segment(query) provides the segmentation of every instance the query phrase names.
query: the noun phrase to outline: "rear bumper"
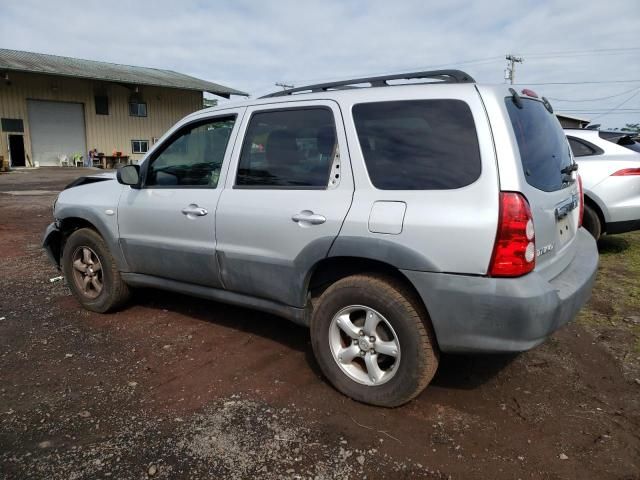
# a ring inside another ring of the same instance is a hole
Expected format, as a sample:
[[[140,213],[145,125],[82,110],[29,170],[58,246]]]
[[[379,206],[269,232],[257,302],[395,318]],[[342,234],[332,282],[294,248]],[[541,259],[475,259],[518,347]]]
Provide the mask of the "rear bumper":
[[[522,277],[513,279],[482,277],[425,272],[403,271],[419,292],[429,312],[440,349],[445,352],[478,352],[493,353],[525,351],[541,343],[553,332],[573,319],[589,298],[596,274],[598,263],[598,254],[595,240],[583,229],[579,229],[576,239],[577,251],[575,258],[564,271],[549,281],[535,271]]]
[[[638,230],[640,230],[640,219],[636,220],[625,221],[615,222],[610,222],[606,224],[606,234],[615,234],[628,232]]]

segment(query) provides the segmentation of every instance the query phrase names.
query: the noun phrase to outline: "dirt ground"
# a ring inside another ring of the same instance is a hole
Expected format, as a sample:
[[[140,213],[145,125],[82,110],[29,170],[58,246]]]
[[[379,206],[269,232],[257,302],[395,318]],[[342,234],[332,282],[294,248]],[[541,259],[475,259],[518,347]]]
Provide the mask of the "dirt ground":
[[[578,321],[568,325],[537,349],[517,356],[444,356],[434,383],[409,405],[390,410],[361,405],[339,394],[322,378],[312,355],[307,331],[279,318],[254,311],[152,290],[138,291],[130,307],[111,315],[94,314],[80,308],[62,281],[48,282],[59,274],[48,262],[40,246],[41,234],[51,219],[51,206],[57,191],[82,172],[71,168],[16,172],[0,175],[0,478],[92,479],[97,478],[304,478],[629,479],[640,477],[640,232],[605,239],[601,244],[601,269],[593,299]]]

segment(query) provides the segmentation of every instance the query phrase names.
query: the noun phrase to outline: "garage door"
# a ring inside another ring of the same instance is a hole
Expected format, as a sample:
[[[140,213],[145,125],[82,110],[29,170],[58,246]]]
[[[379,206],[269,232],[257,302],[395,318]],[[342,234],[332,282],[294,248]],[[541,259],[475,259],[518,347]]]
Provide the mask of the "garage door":
[[[38,162],[42,166],[59,166],[58,156],[65,155],[70,159],[76,152],[86,156],[85,128],[83,104],[77,103],[56,102],[33,100],[27,101],[33,160]]]

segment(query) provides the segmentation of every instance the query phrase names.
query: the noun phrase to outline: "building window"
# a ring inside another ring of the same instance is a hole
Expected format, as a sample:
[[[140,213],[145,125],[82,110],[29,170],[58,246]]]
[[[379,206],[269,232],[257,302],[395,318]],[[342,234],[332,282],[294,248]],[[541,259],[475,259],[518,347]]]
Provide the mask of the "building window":
[[[1,121],[1,125],[2,131],[7,132],[13,132],[24,133],[24,128],[23,121],[22,119],[2,118]]]
[[[147,152],[149,147],[149,141],[147,140],[132,140],[132,149],[131,149],[133,154],[143,154]]]
[[[129,116],[143,117],[147,117],[147,105],[146,103],[138,102],[130,102],[129,105]]]
[[[105,95],[97,95],[94,97],[95,101],[95,111],[97,115],[109,115],[109,106],[108,97]]]

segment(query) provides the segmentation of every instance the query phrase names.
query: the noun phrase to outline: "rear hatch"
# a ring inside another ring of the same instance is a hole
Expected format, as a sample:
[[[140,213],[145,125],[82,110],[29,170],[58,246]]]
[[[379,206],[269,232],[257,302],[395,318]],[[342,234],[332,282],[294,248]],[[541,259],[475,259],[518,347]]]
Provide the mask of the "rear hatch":
[[[516,141],[525,181],[520,188],[530,204],[535,228],[536,262],[536,270],[548,278],[554,277],[568,265],[575,255],[575,236],[579,226],[580,206],[580,195],[575,164],[565,135],[549,104],[536,98],[525,96],[514,95],[506,97],[504,101],[513,132]]]

